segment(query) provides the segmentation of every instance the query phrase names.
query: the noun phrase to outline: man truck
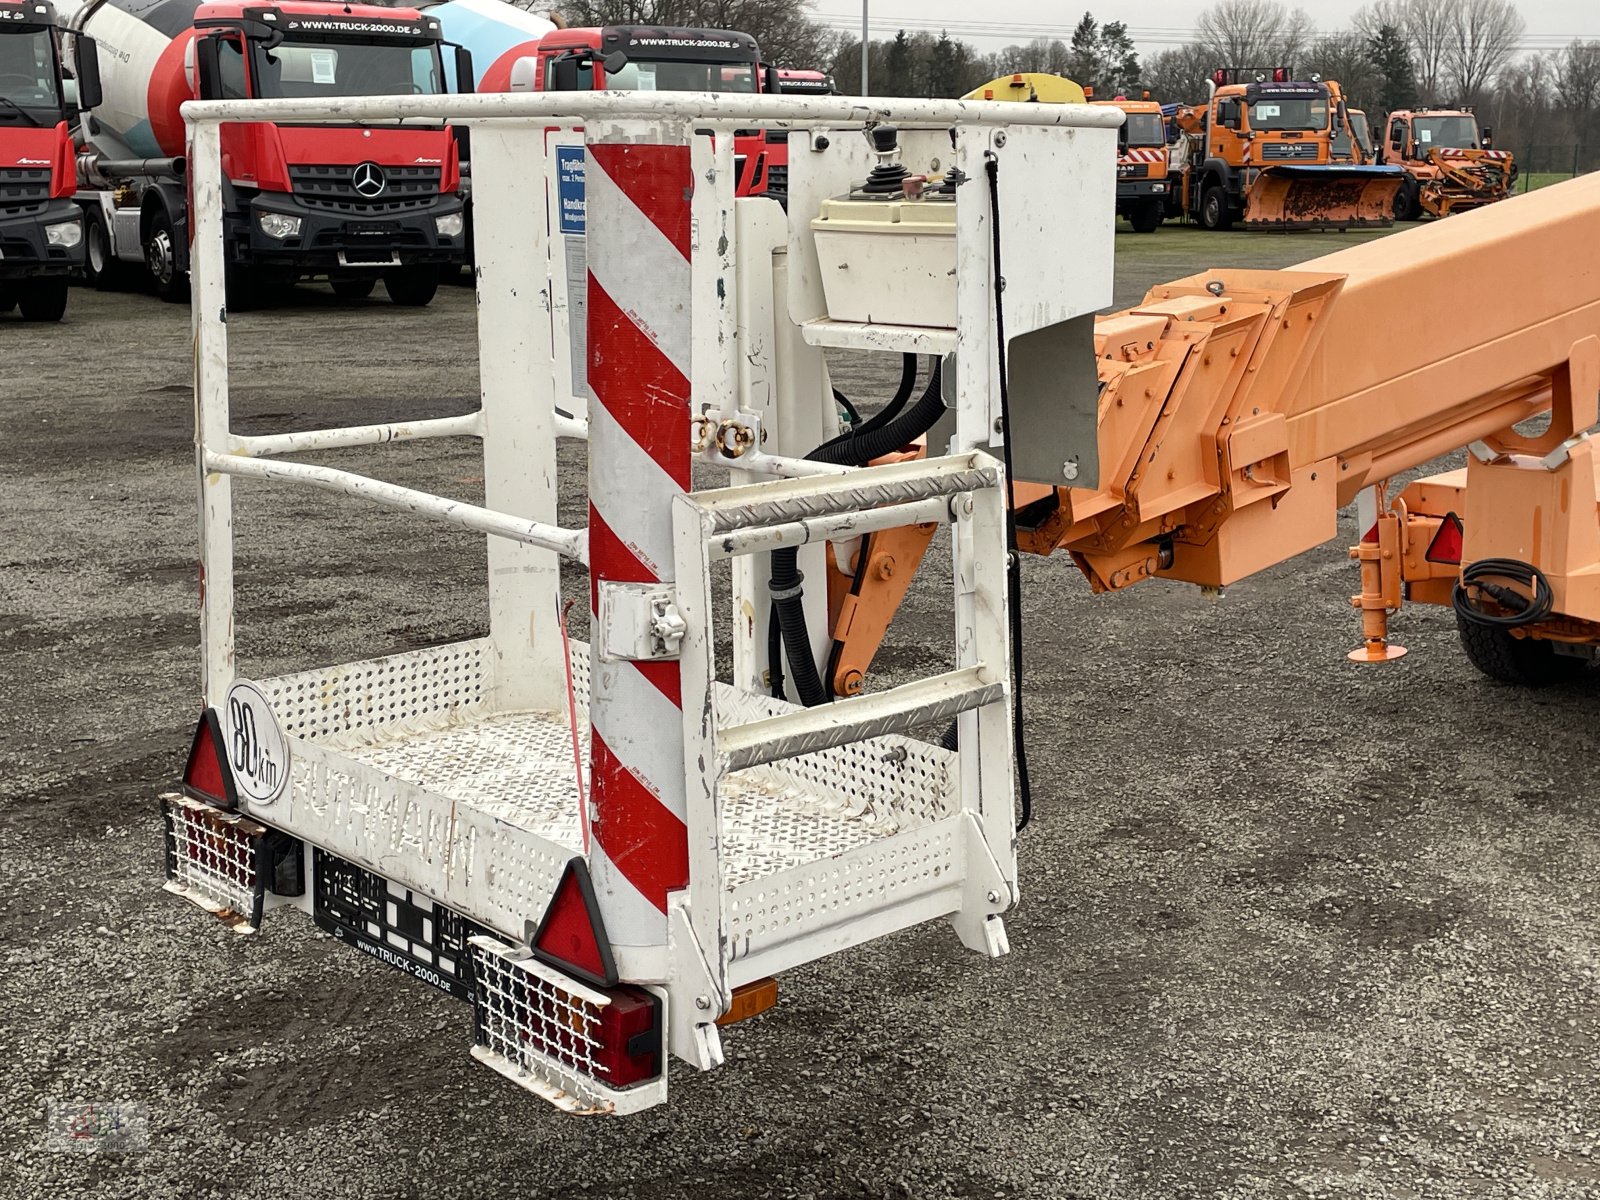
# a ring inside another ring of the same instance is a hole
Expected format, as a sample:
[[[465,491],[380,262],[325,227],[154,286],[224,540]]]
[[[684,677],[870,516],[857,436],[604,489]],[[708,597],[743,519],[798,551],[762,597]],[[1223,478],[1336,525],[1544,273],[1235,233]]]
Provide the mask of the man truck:
[[[1248,228],[1286,230],[1386,226],[1393,222],[1393,198],[1404,177],[1397,168],[1334,161],[1334,141],[1347,127],[1348,113],[1327,82],[1294,80],[1291,67],[1265,69],[1219,69],[1209,82],[1209,98],[1204,108],[1180,110],[1175,120],[1181,133],[1175,153],[1168,215],[1186,215],[1208,229],[1229,229],[1238,221]]]

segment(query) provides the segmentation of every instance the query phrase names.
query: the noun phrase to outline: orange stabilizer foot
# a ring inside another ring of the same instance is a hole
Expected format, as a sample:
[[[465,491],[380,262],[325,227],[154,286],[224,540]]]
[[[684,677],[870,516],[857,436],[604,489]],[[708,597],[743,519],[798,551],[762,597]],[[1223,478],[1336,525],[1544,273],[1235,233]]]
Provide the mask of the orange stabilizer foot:
[[[1350,661],[1364,663],[1394,661],[1408,654],[1406,648],[1381,641],[1379,642],[1369,642],[1362,647],[1350,652],[1347,656]]]

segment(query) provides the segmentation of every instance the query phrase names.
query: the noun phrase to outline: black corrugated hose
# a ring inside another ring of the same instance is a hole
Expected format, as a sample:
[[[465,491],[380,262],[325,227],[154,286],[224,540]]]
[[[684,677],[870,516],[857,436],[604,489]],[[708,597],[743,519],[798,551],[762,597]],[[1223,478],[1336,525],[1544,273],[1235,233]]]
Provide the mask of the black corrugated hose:
[[[907,354],[900,389],[889,405],[850,434],[835,438],[805,455],[808,460],[858,467],[904,446],[928,432],[946,410],[942,394],[942,363],[935,358],[928,384],[916,403],[902,413],[916,377],[916,356]],[[830,702],[833,694],[818,672],[803,611],[803,574],[798,570],[798,548],[785,548],[772,552],[769,587],[772,597],[774,619],[769,626],[780,631],[776,638],[769,632],[769,658],[773,695],[782,698],[784,691],[780,657],[786,657],[796,693],[807,708]],[[774,644],[781,637],[781,655]]]

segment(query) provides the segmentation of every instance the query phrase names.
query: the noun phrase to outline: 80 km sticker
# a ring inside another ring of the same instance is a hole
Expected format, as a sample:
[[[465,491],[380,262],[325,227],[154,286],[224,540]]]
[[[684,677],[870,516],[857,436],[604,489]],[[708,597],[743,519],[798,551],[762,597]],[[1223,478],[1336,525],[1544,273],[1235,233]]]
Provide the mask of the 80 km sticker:
[[[255,684],[237,680],[229,689],[223,715],[225,750],[238,790],[257,803],[269,804],[279,796],[287,784],[289,772],[289,751],[287,741],[265,696]]]

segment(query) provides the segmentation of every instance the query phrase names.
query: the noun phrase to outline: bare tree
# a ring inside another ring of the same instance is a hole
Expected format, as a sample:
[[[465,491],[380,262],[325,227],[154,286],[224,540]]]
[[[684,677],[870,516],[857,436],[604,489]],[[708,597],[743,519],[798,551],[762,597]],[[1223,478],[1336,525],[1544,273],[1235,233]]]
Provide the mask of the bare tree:
[[[1142,73],[1143,84],[1156,99],[1164,103],[1199,103],[1205,98],[1207,81],[1213,68],[1214,59],[1211,53],[1198,45],[1191,44],[1158,52],[1145,60]]]
[[[1527,24],[1510,0],[1454,0],[1451,31],[1446,58],[1452,81],[1458,92],[1457,103],[1476,102],[1494,77],[1511,59]]]
[[[1551,56],[1557,92],[1567,109],[1574,135],[1582,145],[1588,141],[1596,114],[1600,109],[1600,41],[1574,41],[1564,49]]]
[[[1406,20],[1402,27],[1411,46],[1415,61],[1419,96],[1423,103],[1437,103],[1440,99],[1440,92],[1446,85],[1451,46],[1454,39],[1457,0],[1406,0]]]
[[[1338,81],[1349,106],[1371,113],[1376,112],[1384,81],[1373,56],[1369,42],[1357,32],[1339,32],[1318,38],[1305,60],[1306,73],[1317,73],[1324,79]]]
[[[996,75],[1019,72],[1041,72],[1062,75],[1070,75],[1070,49],[1066,42],[1060,39],[1037,38],[1025,44],[1014,44],[1006,47],[995,56]]]
[[[1315,31],[1315,24],[1303,9],[1288,10],[1274,0],[1220,0],[1201,13],[1195,26],[1199,45],[1211,56],[1214,66],[1267,66],[1288,64],[1307,51]]]

